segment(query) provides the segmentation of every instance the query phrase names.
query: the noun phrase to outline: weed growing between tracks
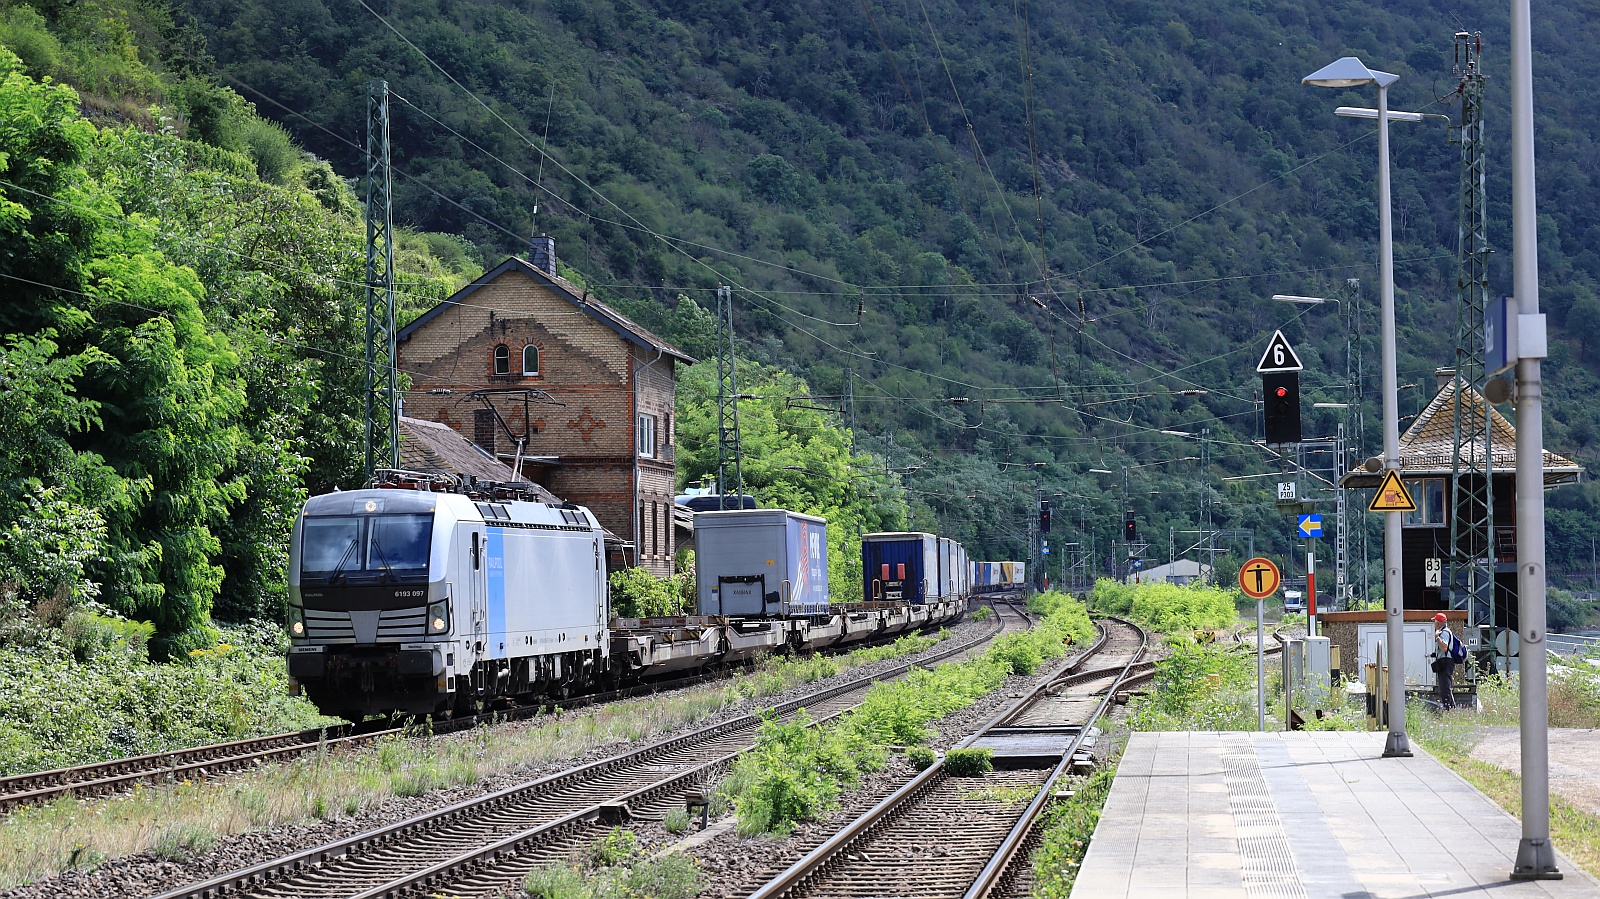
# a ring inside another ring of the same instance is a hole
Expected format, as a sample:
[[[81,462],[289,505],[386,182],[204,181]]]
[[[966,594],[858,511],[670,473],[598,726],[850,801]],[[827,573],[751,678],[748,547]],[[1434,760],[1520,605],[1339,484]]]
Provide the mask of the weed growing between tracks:
[[[1035,874],[1033,896],[1037,899],[1065,899],[1071,891],[1115,776],[1115,766],[1107,766],[1096,771],[1074,787],[1072,796],[1047,808],[1042,815],[1039,825],[1043,830],[1042,842],[1032,859]]]
[[[803,714],[792,723],[768,722],[755,749],[741,757],[717,789],[737,810],[741,834],[786,833],[801,821],[815,819],[834,807],[840,792],[857,784],[861,775],[882,768],[890,745],[919,748],[936,736],[931,722],[966,707],[1001,684],[1009,674],[1031,674],[1046,659],[1063,656],[1069,643],[1087,644],[1095,633],[1082,606],[1063,594],[1045,594],[1037,607],[1047,615],[1032,631],[1007,636],[977,659],[915,670],[902,679],[874,686],[857,708],[828,726],[812,728]]]
[[[769,659],[729,681],[617,702],[515,724],[434,738],[424,727],[405,739],[397,737],[354,752],[314,752],[280,765],[240,773],[224,781],[137,787],[131,794],[97,801],[59,800],[40,807],[18,809],[0,820],[0,890],[71,870],[90,870],[105,860],[143,852],[161,855],[198,854],[206,839],[267,827],[354,816],[395,796],[418,796],[436,789],[477,783],[527,767],[585,755],[597,747],[645,740],[701,721],[748,700],[778,694],[853,667],[922,651],[939,641],[934,637],[906,636],[890,645],[860,649],[846,656]]]
[[[1136,731],[1233,730],[1255,730],[1257,726],[1255,657],[1214,645],[1194,644],[1185,639],[1171,639],[1169,656],[1155,663],[1154,689],[1131,702],[1127,719],[1129,728]],[[1273,668],[1268,666],[1268,697],[1275,697]]]
[[[586,866],[570,865],[549,866],[536,869],[524,880],[524,890],[540,899],[690,899],[702,889],[705,879],[695,862],[687,856],[676,853],[655,857],[645,857],[639,851],[632,832],[618,827],[591,847]]]

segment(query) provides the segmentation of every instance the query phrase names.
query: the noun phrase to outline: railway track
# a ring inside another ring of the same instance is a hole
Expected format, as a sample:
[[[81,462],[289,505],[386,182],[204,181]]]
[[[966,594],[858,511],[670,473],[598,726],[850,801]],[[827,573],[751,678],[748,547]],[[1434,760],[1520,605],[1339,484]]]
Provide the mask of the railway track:
[[[160,780],[197,779],[292,758],[310,751],[349,748],[400,732],[399,728],[364,730],[348,726],[296,732],[131,757],[107,762],[0,778],[0,813],[16,807],[41,803],[66,795],[88,797],[122,792],[137,784]]]
[[[1145,673],[1139,662],[1146,649],[1145,632],[1128,622],[1106,618],[1101,637],[1087,655],[1055,677],[1044,680],[959,746],[991,748],[997,770],[976,778],[950,776],[941,760],[756,892],[751,899],[807,896],[822,899],[869,899],[873,897],[973,897],[995,895],[996,888],[1011,888],[1024,873],[1035,820],[1063,776],[1088,762],[1082,757],[1096,722],[1134,672]]]
[[[63,796],[92,797],[123,793],[138,784],[203,779],[267,764],[283,762],[309,752],[347,750],[405,733],[405,728],[368,723],[299,731],[142,755],[86,765],[0,777],[0,815],[20,806],[41,804]],[[562,707],[572,709],[701,683],[724,675],[720,672],[640,685],[561,700]],[[429,732],[436,735],[536,716],[545,706],[539,704],[492,710],[479,715],[432,721]]]
[[[655,819],[684,804],[686,793],[703,790],[755,741],[763,717],[749,715],[640,747],[626,753],[460,803],[389,826],[333,842],[162,894],[158,899],[195,899],[199,897],[360,897],[364,899],[418,895],[480,896],[498,894],[539,864],[562,858],[602,835],[611,826],[633,818]],[[909,662],[775,706],[771,711],[784,717],[804,708],[814,719],[825,720],[856,704],[873,683],[905,673],[915,666],[968,652],[1006,630],[1027,626],[1026,614],[1013,610],[999,614],[988,632],[916,663]]]

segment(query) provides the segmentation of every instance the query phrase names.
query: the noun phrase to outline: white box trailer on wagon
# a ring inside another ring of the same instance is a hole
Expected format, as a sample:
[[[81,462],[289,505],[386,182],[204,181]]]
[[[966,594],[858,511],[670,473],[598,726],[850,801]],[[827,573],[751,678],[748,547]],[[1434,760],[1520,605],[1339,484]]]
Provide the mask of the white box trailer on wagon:
[[[695,515],[697,611],[702,616],[761,618],[828,614],[829,596],[826,519],[780,509],[701,512]]]

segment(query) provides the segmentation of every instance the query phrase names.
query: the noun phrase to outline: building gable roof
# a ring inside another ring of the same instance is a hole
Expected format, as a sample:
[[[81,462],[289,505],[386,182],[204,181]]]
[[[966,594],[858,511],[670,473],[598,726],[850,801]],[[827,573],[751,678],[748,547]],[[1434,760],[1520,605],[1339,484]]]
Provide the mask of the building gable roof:
[[[1457,399],[1456,383],[1451,379],[1436,395],[1399,439],[1401,478],[1449,477],[1453,475],[1454,434]],[[1516,468],[1516,431],[1512,424],[1490,405],[1478,391],[1469,387],[1462,397],[1462,428],[1473,436],[1464,449],[1463,468],[1469,470],[1484,464],[1484,431],[1490,432],[1492,470],[1494,474],[1511,474]],[[1548,486],[1575,479],[1583,471],[1578,463],[1542,448],[1544,482]],[[1384,475],[1358,469],[1347,474],[1342,481],[1343,486],[1355,488],[1377,487]]]
[[[523,259],[512,256],[419,317],[398,332],[397,339],[405,342],[419,329],[453,306],[464,305],[468,297],[507,273],[518,272],[549,288],[555,294],[571,303],[590,317],[610,328],[625,340],[638,346],[655,350],[688,364],[693,364],[696,360],[615,310],[564,279],[546,272]]]

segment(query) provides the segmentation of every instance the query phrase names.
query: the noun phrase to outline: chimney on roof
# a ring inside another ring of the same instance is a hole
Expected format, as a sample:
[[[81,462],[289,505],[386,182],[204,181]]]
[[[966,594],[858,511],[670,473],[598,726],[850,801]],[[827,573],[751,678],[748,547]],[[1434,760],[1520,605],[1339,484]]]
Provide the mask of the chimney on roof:
[[[1436,393],[1443,390],[1446,386],[1453,382],[1456,374],[1456,369],[1449,367],[1440,367],[1435,369],[1436,389]]]
[[[534,266],[553,276],[557,275],[557,261],[554,238],[547,236],[538,236],[532,238],[530,247],[529,262]]]
[[[494,409],[475,409],[473,423],[473,442],[487,452],[492,458],[496,458],[496,423]]]

